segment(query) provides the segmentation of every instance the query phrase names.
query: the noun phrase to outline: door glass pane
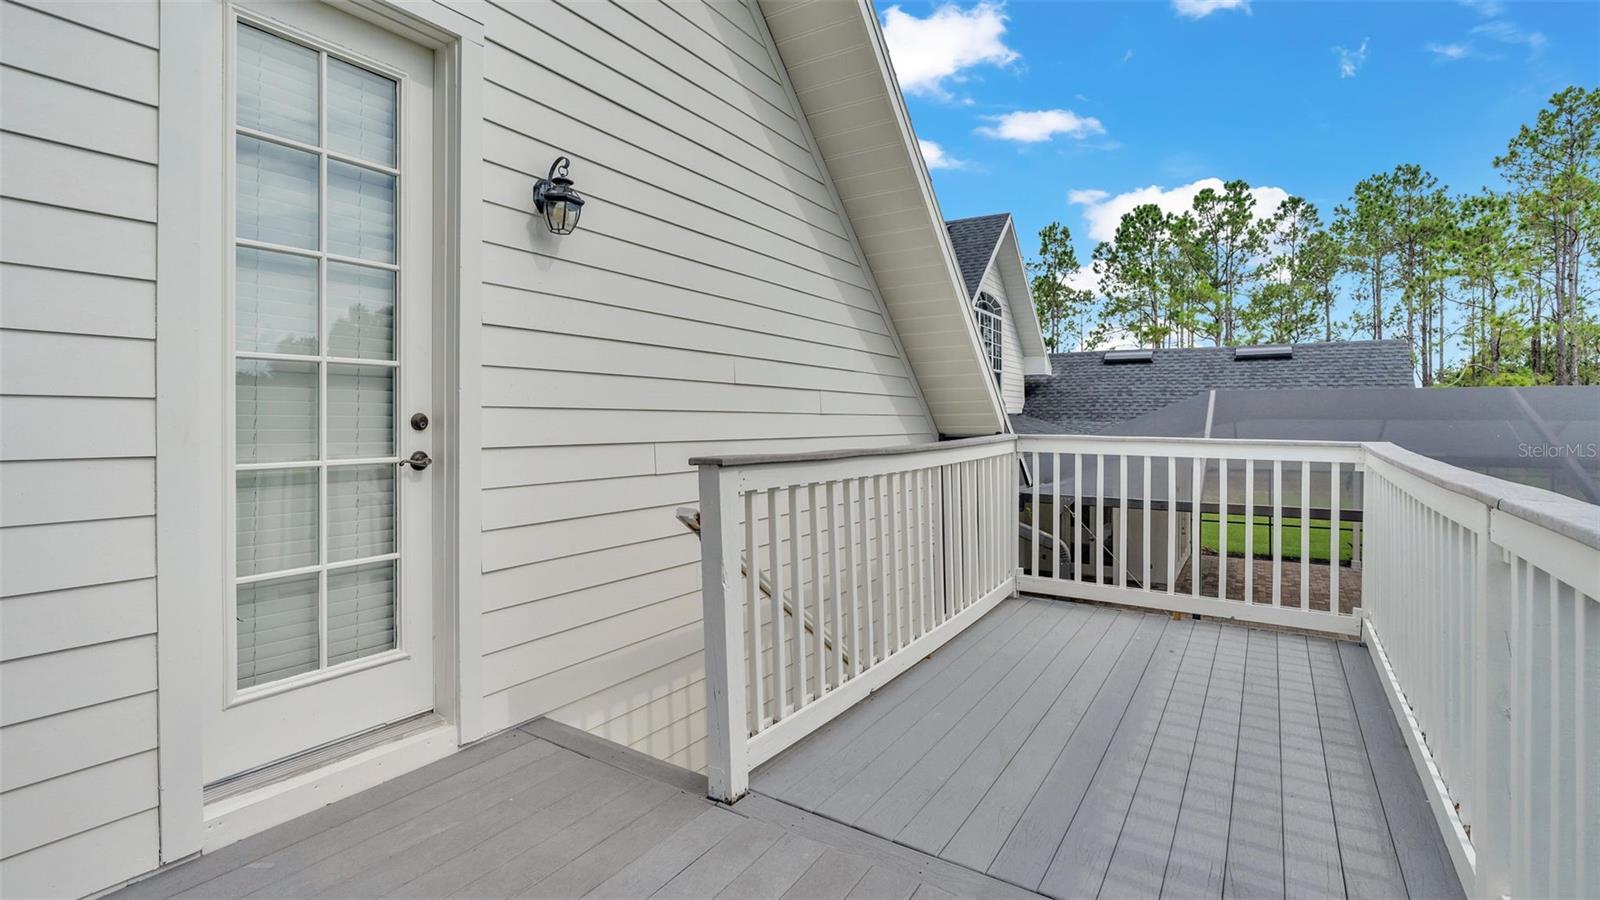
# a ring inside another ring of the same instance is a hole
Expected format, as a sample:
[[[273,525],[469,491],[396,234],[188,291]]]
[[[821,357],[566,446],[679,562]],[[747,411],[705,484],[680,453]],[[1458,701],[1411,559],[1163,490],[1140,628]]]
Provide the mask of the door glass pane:
[[[315,565],[318,561],[318,474],[315,468],[242,471],[238,473],[236,490],[237,574],[242,577]]]
[[[319,575],[312,573],[288,578],[238,585],[236,608],[238,688],[245,688],[317,669],[319,660],[318,589]]]
[[[239,238],[307,249],[318,248],[318,157],[314,154],[240,135],[236,140],[237,162],[237,234]]]
[[[318,457],[318,403],[317,364],[312,362],[240,359],[236,364],[236,456],[239,463],[254,463],[314,460]]]
[[[331,570],[328,575],[328,663],[332,665],[386,651],[395,647],[396,566],[393,560]]]
[[[393,80],[330,57],[328,64],[328,147],[335,151],[391,167],[396,164],[396,85]]]
[[[394,455],[394,424],[393,369],[374,366],[330,365],[328,369],[328,456],[335,459],[386,457]]]
[[[318,142],[318,55],[315,51],[248,26],[239,28],[237,70],[237,117],[239,126],[277,135],[307,144]]]
[[[247,688],[397,647],[400,479],[398,475],[399,303],[399,81],[332,57],[326,51],[241,24],[237,31],[236,217],[236,262],[234,279],[236,578],[233,612],[238,631],[237,687]],[[281,250],[242,245],[246,242],[277,245]]]
[[[314,259],[242,247],[237,250],[236,279],[236,343],[239,351],[302,355],[317,353],[317,263]]]
[[[397,277],[393,271],[329,262],[327,275],[328,353],[337,357],[394,360],[394,319]]]
[[[328,179],[329,253],[387,263],[394,263],[396,256],[396,181],[393,176],[356,166],[328,160]]]
[[[374,465],[331,467],[328,476],[328,561],[333,562],[383,555],[395,551],[394,498],[396,466],[388,463]]]

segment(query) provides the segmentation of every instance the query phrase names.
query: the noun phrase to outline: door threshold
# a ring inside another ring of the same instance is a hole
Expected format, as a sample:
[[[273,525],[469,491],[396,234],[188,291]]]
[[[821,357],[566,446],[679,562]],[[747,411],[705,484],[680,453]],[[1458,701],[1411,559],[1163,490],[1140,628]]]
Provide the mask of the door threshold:
[[[204,791],[204,816],[205,834],[202,851],[207,853],[355,794],[444,757],[458,749],[457,727],[430,712],[362,733],[209,785]]]

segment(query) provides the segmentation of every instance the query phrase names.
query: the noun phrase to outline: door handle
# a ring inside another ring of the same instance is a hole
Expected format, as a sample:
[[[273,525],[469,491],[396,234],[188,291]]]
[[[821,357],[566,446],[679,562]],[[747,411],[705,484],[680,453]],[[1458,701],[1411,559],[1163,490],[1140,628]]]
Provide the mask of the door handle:
[[[401,461],[397,464],[401,467],[409,465],[415,470],[420,471],[425,469],[432,464],[432,460],[426,452],[420,450],[415,452],[408,458]]]

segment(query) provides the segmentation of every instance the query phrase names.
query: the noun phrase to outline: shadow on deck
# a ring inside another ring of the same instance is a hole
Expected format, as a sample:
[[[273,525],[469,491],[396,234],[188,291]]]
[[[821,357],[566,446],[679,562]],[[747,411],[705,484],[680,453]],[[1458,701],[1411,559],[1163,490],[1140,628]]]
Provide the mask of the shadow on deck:
[[[1051,897],[1260,896],[1461,897],[1460,886],[1367,651],[1358,644],[1053,600],[1009,599],[948,646],[752,774],[752,791]]]

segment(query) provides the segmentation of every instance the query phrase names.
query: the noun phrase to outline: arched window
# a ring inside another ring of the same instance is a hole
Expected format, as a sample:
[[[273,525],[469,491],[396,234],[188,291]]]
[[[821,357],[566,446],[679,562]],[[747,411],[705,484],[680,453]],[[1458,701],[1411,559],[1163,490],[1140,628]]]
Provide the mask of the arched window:
[[[974,312],[983,350],[998,386],[1001,380],[1003,368],[1002,315],[1000,304],[988,293],[980,293],[974,302]]]

